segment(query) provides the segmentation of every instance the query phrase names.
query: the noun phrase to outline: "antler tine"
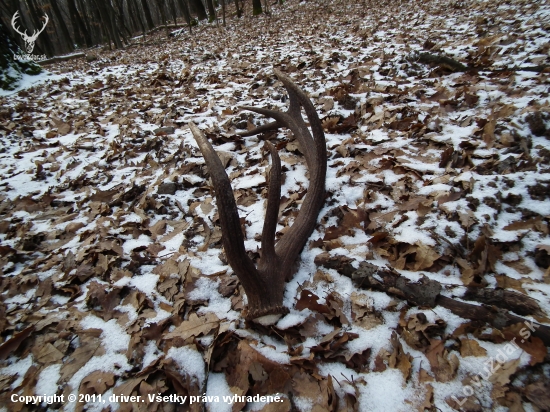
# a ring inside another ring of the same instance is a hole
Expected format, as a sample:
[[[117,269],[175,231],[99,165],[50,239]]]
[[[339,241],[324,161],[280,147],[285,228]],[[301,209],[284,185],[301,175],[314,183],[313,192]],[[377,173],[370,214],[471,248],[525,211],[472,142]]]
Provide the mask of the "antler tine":
[[[272,164],[269,181],[266,212],[263,226],[261,242],[262,256],[261,260],[268,264],[268,262],[273,263],[272,261],[276,259],[275,249],[274,245],[275,241],[275,236],[278,219],[281,190],[281,163],[280,158],[275,148],[270,142],[266,141],[265,144],[271,154]]]
[[[274,130],[280,127],[285,126],[291,130],[298,142],[301,151],[305,156],[308,167],[312,167],[312,163],[315,156],[315,150],[312,146],[313,139],[301,115],[301,111],[300,107],[301,101],[305,98],[313,110],[314,115],[316,116],[315,109],[305,94],[286,76],[274,68],[274,72],[283,83],[289,95],[290,104],[287,112],[256,107],[246,106],[240,106],[241,109],[253,111],[275,119],[276,121],[259,127],[247,132],[241,133],[241,136],[249,136],[269,130]]]
[[[256,272],[256,268],[246,253],[241,226],[235,201],[229,179],[222,164],[210,143],[199,128],[193,123],[189,121],[189,126],[196,141],[203,155],[213,183],[218,205],[218,211],[223,235],[222,239],[227,258],[232,268],[238,276],[242,273],[252,273]],[[247,280],[241,280],[246,289]]]
[[[314,229],[318,214],[322,206],[324,200],[326,172],[327,167],[326,158],[326,146],[324,133],[321,122],[313,105],[305,93],[294,84],[291,79],[279,71],[274,69],[275,74],[283,83],[288,91],[292,102],[292,95],[303,106],[311,126],[313,134],[313,138],[303,121],[300,110],[294,109],[293,118],[302,125],[302,135],[296,135],[302,145],[308,148],[308,152],[304,153],[310,172],[310,185],[298,215],[292,226],[279,241],[276,248],[277,255],[281,257],[283,266],[294,261]],[[310,145],[306,139],[314,141],[314,145]]]
[[[246,137],[261,133],[264,133],[268,131],[276,130],[284,125],[280,121],[276,120],[275,122],[271,122],[261,126],[255,128],[249,131],[241,132],[236,133],[242,137]],[[294,98],[290,95],[290,104],[287,113],[293,113],[300,111],[300,105],[298,99]],[[270,111],[270,113],[264,112],[266,111],[260,112],[256,107],[248,106],[240,106],[241,109],[246,110],[254,111],[265,115],[270,117],[277,118],[272,115],[283,112],[276,111]]]
[[[276,122],[271,122],[255,128],[249,131],[237,132],[237,136],[238,135],[242,137],[247,137],[255,135],[260,133],[264,133],[269,131],[276,130],[282,126],[278,123],[280,122],[274,121]]]

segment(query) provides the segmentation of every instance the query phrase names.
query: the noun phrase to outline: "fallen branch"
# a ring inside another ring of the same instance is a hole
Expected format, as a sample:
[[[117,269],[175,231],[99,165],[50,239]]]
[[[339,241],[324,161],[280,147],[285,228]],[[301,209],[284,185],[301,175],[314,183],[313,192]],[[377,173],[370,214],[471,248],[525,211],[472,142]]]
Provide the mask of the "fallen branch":
[[[58,56],[48,59],[37,62],[38,64],[42,66],[52,64],[57,62],[66,61],[86,56],[86,54],[82,52],[81,53],[77,53],[69,55],[63,56]]]
[[[467,71],[468,67],[457,61],[447,56],[431,54],[432,53],[420,53],[417,58],[417,61],[428,64],[434,64],[454,72]]]
[[[454,72],[472,72],[487,71],[493,73],[516,71],[526,71],[540,73],[546,72],[546,73],[550,72],[550,65],[542,65],[522,67],[517,67],[497,69],[492,69],[485,67],[469,67],[448,56],[441,55],[424,52],[413,57],[413,59],[421,63],[433,65],[436,65],[444,69]]]
[[[530,313],[534,310],[537,314],[542,313],[536,302],[526,296],[521,295],[525,303],[520,299],[517,293],[513,292],[493,290],[485,290],[478,293],[469,292],[465,296],[491,305],[484,304],[480,305],[471,304],[440,295],[443,286],[438,282],[424,276],[417,282],[412,281],[390,268],[383,268],[363,261],[358,269],[351,274],[351,278],[360,288],[373,288],[400,297],[412,305],[432,308],[436,306],[445,307],[457,315],[464,318],[483,321],[498,329],[518,323],[527,323],[532,326],[533,335],[541,339],[546,346],[550,346],[550,327],[526,319],[510,313],[502,307],[508,304],[515,312]],[[495,305],[498,296],[502,297],[503,301]]]

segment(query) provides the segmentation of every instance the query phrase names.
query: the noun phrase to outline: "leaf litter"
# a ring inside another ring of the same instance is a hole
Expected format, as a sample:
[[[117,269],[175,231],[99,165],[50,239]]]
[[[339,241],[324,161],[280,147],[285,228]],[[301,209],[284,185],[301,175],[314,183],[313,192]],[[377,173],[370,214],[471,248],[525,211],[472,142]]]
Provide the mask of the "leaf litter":
[[[290,2],[273,7],[273,15],[230,21],[225,30],[202,24],[190,36],[185,31],[153,34],[148,42],[126,51],[104,51],[96,62],[70,61],[53,65],[50,80],[1,99],[0,120],[0,271],[0,398],[5,410],[24,410],[24,405],[10,403],[9,395],[82,394],[201,397],[207,410],[319,411],[376,410],[526,410],[547,408],[550,383],[547,348],[537,336],[520,341],[523,324],[498,329],[458,317],[446,309],[416,307],[384,293],[356,288],[349,278],[362,260],[381,267],[388,265],[413,281],[425,276],[444,285],[442,295],[467,299],[466,287],[492,287],[529,296],[535,321],[550,323],[550,247],[548,217],[550,174],[549,37],[548,4],[531,2],[425,2],[417,4],[331,2],[314,4]],[[286,286],[285,303],[291,312],[271,327],[246,323],[240,315],[247,298],[223,255],[216,203],[204,162],[186,124],[194,120],[213,142],[233,184],[249,255],[257,259],[266,200],[269,165],[261,139],[271,139],[280,151],[284,172],[278,236],[292,224],[309,182],[299,147],[287,131],[244,139],[236,134],[264,123],[263,117],[238,109],[242,105],[284,108],[287,96],[270,71],[275,66],[288,73],[309,94],[322,120],[329,152],[326,201],[317,226],[302,254],[298,272]],[[163,410],[169,403],[132,404],[109,401],[103,405],[53,404],[48,408],[70,410]],[[281,403],[263,403],[236,397],[232,405],[212,402],[202,396],[281,395]],[[487,376],[486,367],[497,359],[499,368]],[[185,407],[201,410],[202,400]]]

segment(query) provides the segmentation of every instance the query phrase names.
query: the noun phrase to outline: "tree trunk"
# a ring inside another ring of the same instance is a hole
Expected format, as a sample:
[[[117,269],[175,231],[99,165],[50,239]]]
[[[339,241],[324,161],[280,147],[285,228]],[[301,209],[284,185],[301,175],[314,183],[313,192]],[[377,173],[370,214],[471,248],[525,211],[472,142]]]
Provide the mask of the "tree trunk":
[[[71,23],[73,27],[75,38],[77,45],[81,46],[86,45],[86,47],[91,47],[93,43],[92,42],[90,34],[88,31],[76,6],[75,0],[68,0],[68,5],[69,11],[71,18]]]
[[[115,10],[110,0],[106,0],[105,2],[113,31],[118,38],[123,40],[128,45],[128,39],[126,38],[131,36],[131,32],[126,26],[124,19],[123,9],[121,7],[120,11]],[[127,36],[123,35],[126,31]]]
[[[191,7],[197,16],[198,20],[203,20],[208,18],[207,14],[203,4],[201,0],[190,0]]]
[[[222,7],[223,23],[224,28],[226,25],[226,1],[224,0],[222,0]]]
[[[36,46],[47,55],[51,57],[55,55],[55,49],[48,34],[45,29],[40,35],[36,43]],[[30,14],[33,24],[37,29],[42,26],[42,22],[40,19],[43,15],[43,13],[39,13],[34,0],[28,0],[27,2],[29,9]]]
[[[109,39],[109,46],[112,39],[117,49],[122,49],[123,45],[121,40],[119,36],[119,32],[116,27],[115,18],[109,11],[106,2],[108,0],[94,0],[99,12],[103,26]]]
[[[154,27],[154,23],[152,17],[151,12],[149,8],[147,0],[141,0],[141,3],[146,20],[148,28],[149,31],[153,29]]]
[[[116,11],[110,1],[106,2],[110,10],[111,10],[112,16],[115,22],[115,26],[120,33],[125,43],[128,43],[127,38],[132,36],[132,31],[128,27],[125,20],[124,15],[124,9],[123,0],[115,0]],[[127,34],[124,37],[123,31]]]
[[[128,4],[129,8],[129,12],[133,17],[137,23],[138,27],[141,31],[143,36],[145,36],[147,30],[144,22],[141,15],[138,5],[133,1],[129,1]]]
[[[166,18],[166,14],[164,8],[164,1],[162,0],[156,0],[156,3],[159,10],[161,16],[162,24],[165,26],[167,26]]]
[[[72,38],[60,11],[60,10],[56,0],[50,2],[51,8],[55,16],[57,21],[56,29],[59,28],[62,35],[60,40],[63,48],[62,53],[69,52],[74,50],[74,42]]]
[[[183,13],[185,19],[189,27],[189,30],[191,34],[192,28],[192,20],[189,9],[188,5],[187,0],[178,0],[179,2],[180,7]]]
[[[80,11],[79,15],[81,19],[82,27],[85,27],[85,36],[88,48],[101,42],[99,38],[97,30],[91,22],[98,20],[93,18],[93,14],[95,11],[97,15],[96,8],[90,8],[93,6],[91,4],[86,2],[83,0],[74,0],[78,8],[76,9]]]
[[[207,6],[208,7],[209,21],[210,22],[214,21],[216,19],[216,15],[215,8],[213,2],[213,0],[206,0]]]
[[[235,6],[236,8],[237,18],[240,18],[241,16],[241,9],[239,7],[239,3],[238,1],[240,0],[234,0]]]
[[[261,0],[252,0],[253,8],[253,14],[254,16],[262,14],[262,9]]]
[[[136,10],[136,3],[132,1],[133,2],[128,2],[128,13],[130,18],[130,22],[132,33],[133,34],[140,32],[144,35],[145,35],[145,28],[143,23],[141,19],[140,13]]]
[[[169,4],[171,9],[172,19],[173,17],[174,26],[177,27],[177,13],[175,5],[174,0],[169,0]]]

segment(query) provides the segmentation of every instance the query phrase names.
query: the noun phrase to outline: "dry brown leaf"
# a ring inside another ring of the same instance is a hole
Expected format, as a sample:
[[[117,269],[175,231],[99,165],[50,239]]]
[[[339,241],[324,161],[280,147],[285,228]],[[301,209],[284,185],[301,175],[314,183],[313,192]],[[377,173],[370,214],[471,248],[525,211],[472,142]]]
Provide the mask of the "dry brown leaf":
[[[524,392],[526,397],[538,408],[542,411],[547,409],[550,404],[550,385],[546,378],[546,382],[542,381],[535,382],[527,385]]]
[[[489,149],[493,147],[495,141],[495,137],[494,133],[496,124],[496,120],[492,117],[485,125],[483,129],[483,140],[486,144]]]
[[[393,348],[393,350],[388,359],[388,363],[389,367],[399,369],[403,374],[405,381],[408,381],[411,373],[413,357],[409,354],[405,352],[401,343],[396,333],[392,332],[391,341]]]
[[[115,376],[112,372],[97,371],[93,372],[82,380],[80,389],[78,393],[84,394],[88,394],[92,395],[97,394],[103,394],[108,389],[114,386],[115,380]]]
[[[435,262],[435,261],[441,257],[433,248],[422,243],[418,243],[416,248],[415,261],[414,265],[413,270],[417,271],[427,269],[431,267]]]
[[[429,384],[425,385],[426,391],[426,392],[423,396],[423,402],[417,406],[417,411],[419,412],[423,412],[427,409],[428,410],[432,410],[433,406],[434,408],[433,401],[434,401],[433,397],[433,393],[434,391],[432,385]]]
[[[454,353],[449,355],[448,351],[444,346],[444,341],[435,339],[430,342],[430,347],[427,351],[426,354],[431,366],[431,370],[438,382],[448,382],[454,379],[459,365],[459,361],[457,356]]]
[[[50,343],[47,343],[38,351],[36,360],[43,364],[51,364],[56,363],[61,360],[65,355]]]
[[[156,240],[156,238],[164,234],[166,230],[166,228],[168,221],[166,220],[161,219],[152,226],[149,227],[153,240]]]
[[[540,222],[542,218],[540,217],[535,217],[527,220],[522,220],[514,222],[504,227],[504,230],[527,230],[535,228],[535,225]]]
[[[0,360],[5,360],[12,353],[17,350],[17,349],[25,339],[29,337],[36,327],[32,325],[13,335],[14,336],[5,342],[0,346]]]
[[[64,136],[68,134],[71,130],[71,128],[70,124],[63,122],[60,118],[53,116],[51,118],[58,129],[58,133],[59,135]]]
[[[192,313],[187,321],[183,321],[177,328],[163,337],[164,340],[178,338],[184,340],[184,341],[191,337],[198,337],[204,335],[206,335],[219,326],[221,320],[214,314],[210,312],[202,317],[198,317],[196,313]]]
[[[94,356],[100,356],[105,353],[98,339],[93,339],[91,340],[87,339],[83,346],[78,347],[63,365],[61,369],[61,381],[65,382],[79,370]]]
[[[330,313],[330,309],[324,304],[317,303],[320,298],[316,295],[310,291],[305,289],[302,289],[300,296],[295,306],[297,310],[301,310],[308,309],[322,313]]]
[[[518,368],[520,363],[520,359],[518,358],[506,362],[501,364],[492,359],[489,381],[493,383],[492,398],[497,399],[503,397],[507,391],[506,385],[510,384],[510,377],[515,374]]]
[[[159,275],[161,280],[168,278],[173,274],[179,274],[179,270],[178,263],[174,257],[172,257],[162,264],[157,266],[153,269],[152,273]]]
[[[531,273],[532,273],[533,270],[528,266],[523,263],[523,259],[520,260],[511,262],[503,262],[505,265],[515,270],[519,273],[523,275],[527,275]]]
[[[504,336],[509,343],[503,348],[503,353],[507,356],[511,355],[520,348],[531,355],[530,364],[533,366],[543,361],[547,354],[547,349],[542,340],[537,337],[532,335],[537,328],[537,325],[527,322],[521,323],[516,323],[508,326],[503,329],[502,332]]]
[[[476,340],[472,339],[461,339],[460,342],[461,346],[460,347],[460,353],[462,357],[471,356],[475,356],[477,357],[482,356],[486,356],[487,352],[484,348],[482,348]]]

